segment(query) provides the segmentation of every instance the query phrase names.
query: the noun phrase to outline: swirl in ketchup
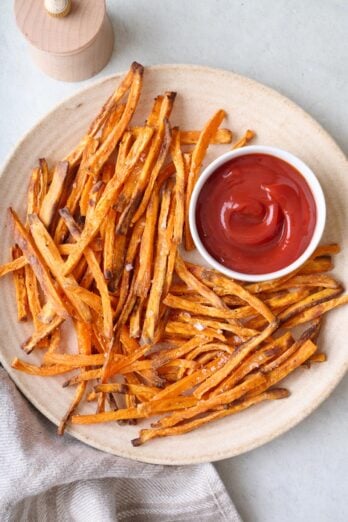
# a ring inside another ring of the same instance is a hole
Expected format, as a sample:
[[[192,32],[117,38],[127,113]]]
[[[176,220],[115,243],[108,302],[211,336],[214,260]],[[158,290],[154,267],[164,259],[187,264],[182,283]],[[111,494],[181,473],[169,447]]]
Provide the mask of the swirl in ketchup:
[[[196,209],[196,223],[199,236],[206,249],[215,259],[226,267],[242,273],[255,274],[271,273],[287,266],[296,260],[305,250],[309,244],[313,234],[316,222],[316,208],[313,195],[305,179],[296,169],[286,162],[274,156],[256,153],[237,157],[220,166],[207,180],[199,193]]]

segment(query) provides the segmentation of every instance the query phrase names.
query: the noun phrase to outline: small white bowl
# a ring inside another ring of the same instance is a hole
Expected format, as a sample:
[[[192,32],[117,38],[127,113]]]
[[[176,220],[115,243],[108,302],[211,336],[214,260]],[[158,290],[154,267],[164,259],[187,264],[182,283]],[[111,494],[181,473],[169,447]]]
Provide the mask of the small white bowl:
[[[326,205],[324,195],[320,184],[317,178],[310,168],[301,160],[289,152],[274,147],[262,146],[248,146],[225,153],[208,165],[199,178],[194,188],[191,198],[189,210],[189,216],[190,228],[193,240],[199,252],[206,261],[211,267],[232,278],[249,282],[264,281],[279,278],[295,270],[299,267],[312,255],[320,240],[324,229],[326,217]],[[286,162],[292,166],[303,176],[312,192],[316,207],[316,223],[311,241],[303,253],[292,263],[281,269],[270,273],[262,274],[251,274],[238,272],[228,268],[217,261],[206,249],[201,240],[197,230],[196,221],[196,204],[201,190],[208,178],[222,165],[235,158],[252,154],[266,154],[280,159]]]

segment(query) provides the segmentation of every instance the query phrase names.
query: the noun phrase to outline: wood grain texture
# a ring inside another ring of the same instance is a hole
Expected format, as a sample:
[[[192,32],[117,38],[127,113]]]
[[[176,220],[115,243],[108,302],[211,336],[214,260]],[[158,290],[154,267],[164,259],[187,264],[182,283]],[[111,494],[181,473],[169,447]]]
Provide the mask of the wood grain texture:
[[[156,94],[168,90],[178,91],[178,95],[171,119],[174,125],[181,125],[185,128],[199,128],[219,108],[225,109],[229,116],[223,126],[230,126],[236,136],[240,136],[248,127],[257,130],[256,143],[284,148],[303,159],[314,171],[322,184],[327,201],[328,217],[323,242],[340,242],[343,251],[335,260],[335,276],[348,287],[348,208],[346,203],[348,195],[347,161],[341,151],[329,135],[309,116],[292,102],[269,88],[233,73],[196,66],[172,66],[148,67],[145,72],[144,87],[135,124],[143,122]],[[221,420],[181,437],[154,440],[151,444],[133,448],[129,441],[137,436],[138,427],[113,424],[93,426],[72,426],[67,431],[75,437],[101,450],[141,461],[162,464],[188,464],[223,459],[248,451],[269,441],[291,428],[312,412],[331,392],[348,368],[348,353],[346,349],[346,309],[342,308],[333,311],[327,319],[320,337],[320,350],[328,354],[328,362],[313,367],[310,371],[300,369],[288,378],[285,383],[292,393],[288,399],[258,405],[237,415]],[[1,262],[8,260],[7,253],[12,242],[12,231],[6,216],[6,208],[11,204],[18,210],[23,209],[29,173],[37,158],[46,156],[50,162],[60,159],[68,153],[83,135],[91,119],[114,89],[121,76],[103,79],[65,101],[38,123],[22,140],[5,166],[0,179],[0,189],[2,196],[0,220],[1,240]],[[11,278],[5,277],[0,282],[0,360],[18,386],[33,404],[54,423],[58,424],[74,392],[71,388],[60,388],[65,377],[51,378],[32,377],[11,369],[10,364],[14,357],[24,357],[19,345],[29,334],[32,326],[17,323]],[[227,149],[223,146],[213,146],[210,150],[204,166]],[[67,342],[72,350],[75,344],[68,326],[65,333]],[[84,413],[93,412],[93,405],[84,406]],[[35,363],[40,358],[33,353],[31,360]]]
[[[71,11],[67,17],[62,18],[50,16],[47,12],[41,0],[15,0],[15,14],[18,27],[28,41],[30,48],[30,53],[37,66],[50,76],[62,81],[80,81],[96,74],[106,65],[112,53],[114,39],[112,26],[106,14],[105,4],[104,0],[74,0]]]

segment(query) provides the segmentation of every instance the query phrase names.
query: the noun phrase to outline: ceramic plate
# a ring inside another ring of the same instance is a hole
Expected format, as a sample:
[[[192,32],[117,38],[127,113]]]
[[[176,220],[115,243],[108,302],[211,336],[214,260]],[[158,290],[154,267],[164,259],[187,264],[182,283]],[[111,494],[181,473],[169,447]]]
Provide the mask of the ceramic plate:
[[[200,128],[216,109],[223,108],[229,113],[226,123],[238,136],[249,127],[257,131],[256,143],[284,148],[298,156],[310,166],[319,178],[326,196],[328,213],[327,224],[323,241],[340,243],[343,251],[336,259],[335,275],[347,286],[348,280],[348,176],[346,159],[331,137],[309,116],[296,105],[273,90],[241,76],[229,72],[194,66],[171,65],[151,67],[146,70],[140,106],[136,120],[143,122],[155,95],[167,90],[176,90],[178,94],[171,122],[187,129]],[[346,343],[347,307],[332,311],[320,337],[320,349],[327,353],[328,363],[314,365],[310,371],[299,369],[285,381],[285,385],[291,390],[291,396],[285,400],[260,404],[238,414],[215,422],[183,436],[155,440],[135,449],[130,441],[137,436],[138,427],[111,424],[68,427],[68,432],[85,443],[110,453],[146,462],[165,464],[188,464],[222,459],[243,453],[269,441],[294,426],[314,410],[330,393],[345,373],[348,365],[348,353]],[[12,235],[6,211],[11,204],[17,210],[23,209],[29,173],[39,158],[45,156],[50,161],[61,159],[79,140],[91,119],[113,90],[122,75],[117,75],[104,79],[71,97],[52,111],[31,130],[19,144],[5,166],[0,179],[1,206],[0,210],[1,250],[1,262],[7,261]],[[60,387],[66,377],[50,378],[32,377],[10,368],[11,360],[16,356],[38,363],[38,356],[34,354],[27,358],[20,349],[20,344],[30,333],[31,325],[17,324],[11,277],[5,277],[0,283],[0,360],[22,392],[41,413],[57,425],[72,397],[73,390]],[[213,146],[207,158],[207,163],[227,148]],[[87,405],[86,411],[92,411],[93,406]]]

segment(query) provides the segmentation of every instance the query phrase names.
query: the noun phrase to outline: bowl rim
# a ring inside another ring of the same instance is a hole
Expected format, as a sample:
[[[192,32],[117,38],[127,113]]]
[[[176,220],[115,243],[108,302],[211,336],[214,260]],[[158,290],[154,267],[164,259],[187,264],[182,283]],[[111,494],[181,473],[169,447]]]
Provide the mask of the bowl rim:
[[[192,193],[189,208],[189,224],[192,237],[196,247],[201,255],[210,266],[225,275],[234,279],[250,282],[255,282],[272,280],[287,275],[300,267],[303,263],[309,259],[318,245],[322,236],[324,230],[326,219],[326,204],[324,194],[322,188],[318,179],[308,165],[295,155],[283,149],[275,147],[259,145],[252,145],[226,152],[214,160],[204,169],[195,186]],[[310,189],[314,199],[316,210],[316,222],[311,239],[307,247],[301,255],[290,264],[276,271],[262,274],[252,274],[240,272],[229,268],[218,262],[207,250],[202,242],[197,229],[196,218],[196,208],[199,195],[208,178],[222,165],[235,158],[242,156],[255,154],[263,154],[275,157],[286,162],[296,169],[303,177],[307,183]]]

